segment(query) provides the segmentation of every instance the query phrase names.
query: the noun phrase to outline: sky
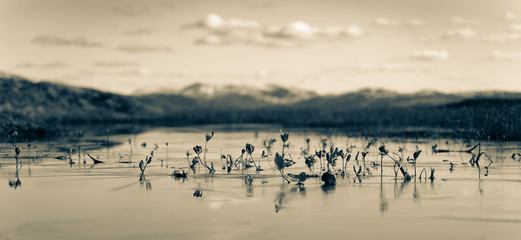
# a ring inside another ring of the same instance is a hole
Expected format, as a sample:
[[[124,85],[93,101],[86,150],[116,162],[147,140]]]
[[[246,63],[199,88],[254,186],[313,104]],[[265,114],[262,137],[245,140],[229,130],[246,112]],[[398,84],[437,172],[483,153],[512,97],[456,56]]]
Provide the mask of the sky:
[[[318,1],[300,0],[215,0],[209,1],[179,0],[0,0],[0,71],[25,76],[37,81],[49,81],[125,94],[179,89],[196,82],[218,85],[231,84],[258,87],[272,84],[312,90],[325,95],[353,91],[363,88],[382,88],[404,92],[433,90],[447,92],[461,92],[481,90],[500,90],[521,91],[521,1],[517,0],[322,0]]]

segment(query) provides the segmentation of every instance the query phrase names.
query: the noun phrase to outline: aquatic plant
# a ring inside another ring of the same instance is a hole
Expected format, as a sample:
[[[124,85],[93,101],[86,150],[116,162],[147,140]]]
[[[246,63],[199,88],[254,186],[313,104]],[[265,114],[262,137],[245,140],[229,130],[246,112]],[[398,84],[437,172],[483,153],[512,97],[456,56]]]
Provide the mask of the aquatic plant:
[[[13,132],[8,132],[7,136],[4,139],[1,145],[0,146],[0,152],[2,149],[4,144],[11,138],[13,138],[17,136],[18,134],[18,132],[16,131],[11,131]]]
[[[151,156],[146,156],[146,158],[145,160],[141,160],[139,164],[139,167],[141,171],[140,176],[140,180],[144,177],[145,171],[147,167],[151,162],[153,157],[153,152],[151,152]]]
[[[281,175],[281,177],[289,183],[291,182],[286,178],[286,177],[284,174],[284,169],[294,164],[295,162],[291,160],[287,159],[284,158],[284,154],[280,155],[281,154],[277,153],[276,152],[274,162]]]
[[[282,142],[283,142],[282,149],[282,155],[284,155],[284,151],[287,146],[286,142],[288,141],[289,137],[289,132],[287,131],[283,133],[281,129],[280,131],[280,134]]]
[[[297,175],[298,174],[293,174],[289,173],[288,176],[294,180],[297,181],[297,185],[302,186],[304,181],[308,178],[308,176],[305,172],[301,172],[301,173]]]
[[[314,169],[314,165],[316,162],[315,155],[310,155],[305,157],[305,163],[307,167],[308,167],[310,171],[313,171]]]
[[[260,167],[260,160],[258,165],[257,165],[252,155],[252,154],[254,151],[254,146],[251,144],[247,143],[245,147],[246,152],[248,153],[255,167],[257,172],[263,170]]]
[[[185,170],[180,169],[178,170],[174,170],[172,174],[170,175],[176,178],[186,178],[187,176],[187,172],[183,171]]]
[[[267,151],[268,155],[271,155],[271,150],[273,146],[273,145],[276,141],[276,139],[270,138],[272,139],[267,139],[263,141],[263,144]]]
[[[207,133],[205,137],[205,143],[204,154],[202,147],[198,145],[193,148],[194,151],[197,155],[198,159],[197,159],[202,165],[208,169],[211,174],[215,172],[215,170],[213,166],[213,163],[211,163],[211,167],[209,166],[208,165],[206,160],[207,146],[208,142],[211,140],[214,135],[214,134],[213,130],[211,133]],[[200,157],[200,154],[203,153],[203,158]]]
[[[389,151],[386,148],[384,144],[382,144],[379,148],[380,153],[381,157],[381,163],[383,163],[383,156],[387,156],[388,157],[395,162],[395,164],[399,169],[404,177],[404,181],[409,181],[412,179],[410,175],[400,162],[389,155]],[[383,168],[381,171],[382,175],[383,173]],[[383,167],[382,165],[381,167]]]
[[[210,141],[214,134],[213,130],[210,135],[210,133],[207,133],[205,139],[206,140],[205,143],[204,154],[202,147],[198,145],[194,147],[193,148],[193,149],[197,156],[197,159],[194,158],[193,162],[192,160],[192,165],[195,165],[196,161],[194,160],[197,160],[202,165],[206,168],[207,168],[210,174],[213,174],[215,171],[214,167],[212,162],[210,167],[208,165],[206,160],[207,146],[208,141]],[[200,155],[202,153],[203,153],[203,157],[202,159]]]
[[[322,157],[325,157],[326,152],[324,151],[326,150],[317,150],[316,149],[315,154],[319,159],[320,167],[320,171],[325,171],[325,169],[323,167],[322,161]]]

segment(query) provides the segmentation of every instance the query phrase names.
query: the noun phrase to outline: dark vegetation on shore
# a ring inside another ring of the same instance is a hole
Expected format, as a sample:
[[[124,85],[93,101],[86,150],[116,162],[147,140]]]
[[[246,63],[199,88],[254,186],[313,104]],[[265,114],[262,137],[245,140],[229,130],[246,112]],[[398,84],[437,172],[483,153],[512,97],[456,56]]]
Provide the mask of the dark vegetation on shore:
[[[245,123],[278,124],[288,127],[305,127],[336,128],[351,134],[414,137],[443,137],[476,138],[479,131],[480,138],[498,140],[521,140],[521,93],[504,92],[452,94],[446,94],[435,92],[421,92],[413,94],[401,94],[389,91],[367,89],[335,96],[319,96],[306,92],[306,97],[300,98],[298,94],[282,88],[260,94],[238,93],[230,92],[211,96],[199,94],[191,87],[190,92],[152,94],[136,96],[127,96],[45,82],[35,83],[18,76],[0,76],[0,133],[17,130],[24,139],[42,139],[68,135],[80,126],[101,126],[111,124],[178,126],[184,125]],[[138,131],[130,126],[126,132]]]

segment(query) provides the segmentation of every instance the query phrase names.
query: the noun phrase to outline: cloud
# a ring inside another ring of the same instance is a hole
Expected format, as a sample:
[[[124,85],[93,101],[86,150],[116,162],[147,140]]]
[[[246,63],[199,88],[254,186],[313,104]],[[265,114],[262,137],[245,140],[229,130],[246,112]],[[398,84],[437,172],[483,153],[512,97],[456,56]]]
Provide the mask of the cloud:
[[[383,27],[421,27],[425,25],[424,21],[423,20],[414,18],[415,19],[410,19],[406,21],[401,21],[393,19],[384,18],[380,17],[380,18],[375,19],[374,23],[378,26]]]
[[[515,32],[521,32],[521,24],[513,24],[509,26],[509,30]]]
[[[117,6],[116,6],[111,9],[112,12],[119,15],[131,17],[137,16],[141,16],[146,15],[149,11],[149,9],[145,6],[140,6],[128,4]]]
[[[355,25],[343,26],[331,26],[322,28],[313,26],[303,21],[295,21],[283,26],[265,26],[256,21],[236,18],[224,18],[217,14],[209,14],[205,18],[189,26],[205,30],[206,35],[197,39],[196,44],[222,45],[242,43],[247,44],[274,47],[284,47],[293,46],[301,42],[308,42],[312,40],[345,39],[360,37],[365,35],[361,28]]]
[[[70,66],[67,63],[63,62],[57,62],[39,63],[24,62],[19,64],[15,67],[20,68],[39,68],[43,69],[62,68]]]
[[[410,58],[414,60],[425,61],[429,61],[446,60],[450,57],[449,56],[447,52],[443,50],[420,50],[413,52],[410,56]]]
[[[82,36],[78,36],[69,38],[53,35],[38,35],[31,40],[31,43],[39,44],[43,45],[66,46],[89,47],[101,47],[102,45],[101,43],[87,40],[86,38]]]
[[[418,66],[399,64],[387,63],[382,64],[359,64],[346,66],[332,67],[322,69],[321,72],[326,74],[341,75],[354,73],[361,74],[386,73],[402,73],[423,72],[430,71],[430,68],[423,66]]]
[[[130,53],[138,53],[157,52],[171,52],[174,50],[168,46],[160,45],[156,46],[140,44],[128,44],[126,45],[121,45],[117,47],[116,46],[116,50]]]
[[[211,13],[203,19],[198,22],[198,25],[209,30],[217,32],[221,32],[236,30],[250,30],[259,29],[261,26],[261,24],[255,21],[236,18],[232,18],[226,19],[222,18],[220,15]]]
[[[139,63],[136,61],[96,61],[98,62],[94,62],[93,65],[95,67],[111,68],[122,67],[134,67],[139,66]]]
[[[124,35],[132,36],[137,35],[147,35],[153,33],[154,33],[154,29],[150,28],[138,28],[134,29],[126,31],[123,32]]]
[[[521,38],[521,34],[517,33],[505,32],[506,33],[493,34],[486,37],[485,36],[485,41],[492,43],[505,44],[512,42],[519,41]]]
[[[517,14],[510,12],[506,12],[503,16],[503,20],[510,21],[518,20],[521,19],[521,17]]]
[[[457,39],[470,40],[476,37],[478,35],[477,34],[473,29],[469,28],[459,28],[455,29],[452,29],[447,32],[444,36],[446,38]]]
[[[516,61],[521,60],[521,52],[510,52],[498,51],[496,50],[491,53],[493,59],[501,60]]]

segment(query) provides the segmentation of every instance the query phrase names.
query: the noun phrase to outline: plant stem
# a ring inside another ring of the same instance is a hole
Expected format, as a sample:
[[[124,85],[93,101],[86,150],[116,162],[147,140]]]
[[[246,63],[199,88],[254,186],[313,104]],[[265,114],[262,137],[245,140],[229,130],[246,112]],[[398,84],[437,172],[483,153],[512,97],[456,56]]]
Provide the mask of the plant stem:
[[[290,182],[284,175],[282,171],[283,170],[279,170],[280,173],[283,179],[287,181],[288,185]]]

